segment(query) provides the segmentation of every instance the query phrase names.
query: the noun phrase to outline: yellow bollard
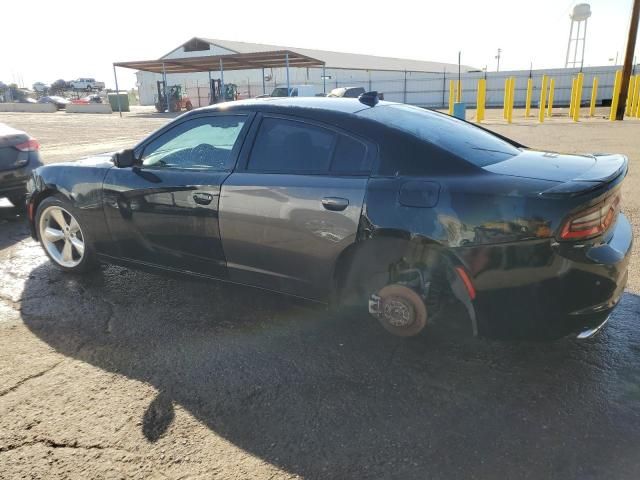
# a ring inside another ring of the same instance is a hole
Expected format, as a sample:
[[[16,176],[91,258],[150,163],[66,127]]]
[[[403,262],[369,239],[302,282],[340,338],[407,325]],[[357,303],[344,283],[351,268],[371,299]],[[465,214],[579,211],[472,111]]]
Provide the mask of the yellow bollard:
[[[547,113],[547,117],[551,118],[552,114],[553,105],[554,97],[555,79],[551,77],[549,84],[548,104]]]
[[[589,116],[592,117],[594,116],[597,98],[598,81],[598,77],[596,76],[593,80],[592,90],[591,95],[589,111]]]
[[[513,114],[513,113],[515,101],[516,78],[512,77],[511,93],[510,106],[511,110],[510,114],[512,118]]]
[[[634,77],[632,76],[629,81],[627,94],[627,98],[625,108],[625,115],[627,116],[631,115],[632,110],[632,106],[634,94],[634,90],[635,84]]]
[[[454,80],[450,80],[449,87],[449,106],[448,113],[449,115],[453,115],[454,104],[455,94],[455,84]]]
[[[636,75],[635,78],[634,97],[631,111],[630,116],[638,118],[638,111],[640,100],[640,75]]]
[[[485,117],[486,90],[486,80],[481,78],[478,82],[477,99],[477,104],[476,121],[479,123],[483,121]]]
[[[527,81],[527,87],[525,103],[525,118],[529,118],[530,114],[531,101],[533,89],[533,80],[534,79],[530,78]]]
[[[545,110],[545,103],[547,91],[547,75],[542,75],[542,81],[540,94],[539,107],[539,122],[542,123],[544,122]]]
[[[461,102],[462,98],[462,83],[460,79],[458,82],[457,80],[457,91],[456,100],[458,103]]]
[[[572,81],[572,85],[570,97],[569,118],[572,119],[574,114],[575,97],[576,93],[576,88],[577,78],[573,77]]]
[[[584,77],[584,73],[579,73],[576,80],[576,91],[574,103],[573,119],[575,122],[579,121],[580,112],[581,108],[582,92]]]
[[[503,117],[506,121],[508,115],[507,114],[508,107],[506,106],[508,105],[509,87],[510,78],[506,78],[505,80],[504,91],[503,112]]]
[[[615,74],[614,86],[612,98],[611,109],[609,118],[611,122],[616,120],[616,113],[618,105],[620,92],[620,88],[622,79],[622,71],[618,70]]]
[[[513,112],[514,100],[515,82],[515,78],[511,77],[508,81],[508,89],[507,112],[507,122],[512,124]]]

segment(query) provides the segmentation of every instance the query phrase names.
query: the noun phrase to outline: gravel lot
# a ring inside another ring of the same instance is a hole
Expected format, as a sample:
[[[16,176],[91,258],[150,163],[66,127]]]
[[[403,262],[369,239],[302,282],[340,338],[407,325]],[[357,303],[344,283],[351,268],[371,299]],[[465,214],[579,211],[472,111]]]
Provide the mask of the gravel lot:
[[[598,337],[582,343],[567,338],[553,343],[513,343],[484,340],[454,340],[436,334],[407,339],[390,337],[367,316],[351,310],[332,315],[312,305],[246,288],[163,277],[110,266],[87,277],[64,275],[50,266],[13,208],[0,202],[0,478],[410,478],[635,479],[640,477],[640,286],[638,241],[634,249],[627,292],[608,326]],[[624,187],[624,209],[640,239],[640,195],[639,191],[640,121],[613,123],[597,118],[574,124],[561,117],[539,125],[532,119],[505,126],[497,111],[490,111],[487,126],[530,146],[570,152],[607,151],[627,153],[632,165]],[[0,121],[28,131],[42,142],[45,161],[53,162],[131,145],[169,120],[138,108],[130,115],[0,114]]]

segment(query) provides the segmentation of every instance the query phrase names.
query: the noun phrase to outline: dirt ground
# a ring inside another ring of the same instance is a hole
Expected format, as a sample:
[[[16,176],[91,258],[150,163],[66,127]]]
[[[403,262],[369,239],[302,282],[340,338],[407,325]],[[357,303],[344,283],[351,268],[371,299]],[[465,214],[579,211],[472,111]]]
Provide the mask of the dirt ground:
[[[410,478],[635,479],[640,477],[640,285],[638,243],[634,247],[627,292],[602,334],[583,343],[569,338],[549,343],[500,342],[481,339],[455,340],[436,334],[407,339],[391,337],[366,316],[350,312],[332,314],[308,304],[246,288],[163,277],[109,265],[86,277],[65,276],[50,265],[13,208],[0,200],[0,478],[182,478],[258,478]],[[517,112],[514,123],[507,126],[493,109],[485,126],[532,147],[569,152],[622,152],[630,157],[631,170],[623,188],[624,208],[638,238],[640,222],[640,120],[611,123],[599,117],[574,123],[559,115],[540,125]],[[55,162],[129,146],[170,119],[138,108],[130,115],[0,114],[0,122],[26,130],[41,141],[45,162]]]

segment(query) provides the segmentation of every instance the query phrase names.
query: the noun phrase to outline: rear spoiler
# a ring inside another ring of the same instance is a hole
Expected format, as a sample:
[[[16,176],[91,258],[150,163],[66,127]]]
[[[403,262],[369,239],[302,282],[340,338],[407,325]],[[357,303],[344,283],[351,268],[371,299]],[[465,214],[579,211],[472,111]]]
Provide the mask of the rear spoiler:
[[[628,157],[618,154],[593,154],[592,156],[596,161],[592,167],[577,177],[568,182],[560,184],[540,193],[540,196],[546,197],[563,196],[575,196],[594,191],[606,186],[606,190],[612,189],[620,183],[625,177],[628,171]]]

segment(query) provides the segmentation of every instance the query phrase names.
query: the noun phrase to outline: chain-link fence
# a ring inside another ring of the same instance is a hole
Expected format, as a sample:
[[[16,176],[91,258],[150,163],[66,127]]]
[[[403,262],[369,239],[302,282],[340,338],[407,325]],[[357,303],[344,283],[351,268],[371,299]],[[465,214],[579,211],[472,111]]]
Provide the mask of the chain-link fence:
[[[375,90],[384,94],[385,100],[400,102],[431,108],[447,108],[451,80],[458,81],[458,73],[439,73],[327,69],[323,79],[321,69],[290,69],[290,85],[313,85],[317,94],[329,93],[332,89],[340,87],[362,87],[369,91]],[[548,69],[493,72],[476,72],[462,73],[460,77],[462,88],[462,101],[472,108],[476,105],[478,79],[487,79],[486,107],[503,107],[505,79],[515,77],[514,106],[524,107],[528,78],[533,80],[532,106],[537,106],[543,75],[555,80],[554,106],[569,106],[573,78],[579,73],[580,69]],[[274,68],[263,82],[261,72],[225,72],[225,82],[236,84],[239,98],[250,98],[269,93],[277,86],[286,85],[286,70]],[[585,67],[582,97],[584,104],[589,102],[593,79],[597,75],[599,82],[597,97],[597,105],[609,105],[611,100],[615,73],[619,66]],[[208,73],[180,75],[168,75],[168,84],[181,84],[195,107],[210,104],[210,93]],[[152,75],[139,82],[141,104],[151,104],[155,101],[156,78]]]

